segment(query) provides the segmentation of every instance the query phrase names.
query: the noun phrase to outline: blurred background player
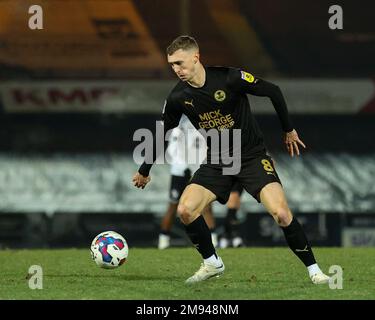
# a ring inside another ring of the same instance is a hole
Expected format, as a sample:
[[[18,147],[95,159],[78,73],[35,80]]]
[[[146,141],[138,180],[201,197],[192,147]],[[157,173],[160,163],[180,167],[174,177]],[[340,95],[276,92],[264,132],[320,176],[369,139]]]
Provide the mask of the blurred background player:
[[[224,230],[219,242],[219,248],[240,247],[244,245],[244,242],[240,234],[239,229],[240,222],[237,216],[237,213],[240,208],[241,202],[241,195],[243,191],[243,188],[239,182],[236,182],[232,188],[227,205],[227,212],[226,216],[224,220]]]
[[[206,154],[206,143],[203,137],[194,127],[185,115],[182,116],[178,127],[172,130],[167,151],[168,162],[170,163],[170,171],[171,177],[169,195],[169,205],[160,225],[160,231],[158,241],[158,249],[167,249],[171,244],[171,238],[170,233],[176,218],[178,202],[183,191],[191,178],[193,173],[197,170],[205,158]],[[218,243],[218,238],[215,229],[215,221],[212,210],[212,205],[210,204],[203,210],[203,215],[210,230],[214,246],[216,247]]]

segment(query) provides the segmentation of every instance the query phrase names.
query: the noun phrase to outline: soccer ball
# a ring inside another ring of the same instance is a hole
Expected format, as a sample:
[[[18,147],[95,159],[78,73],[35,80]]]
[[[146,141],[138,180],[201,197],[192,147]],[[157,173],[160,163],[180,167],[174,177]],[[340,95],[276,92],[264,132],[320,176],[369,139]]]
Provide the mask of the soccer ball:
[[[91,254],[92,258],[98,266],[108,269],[112,269],[118,267],[123,264],[126,260],[128,256],[128,245],[124,237],[116,232],[112,231],[107,231],[101,233],[95,237],[91,244]]]

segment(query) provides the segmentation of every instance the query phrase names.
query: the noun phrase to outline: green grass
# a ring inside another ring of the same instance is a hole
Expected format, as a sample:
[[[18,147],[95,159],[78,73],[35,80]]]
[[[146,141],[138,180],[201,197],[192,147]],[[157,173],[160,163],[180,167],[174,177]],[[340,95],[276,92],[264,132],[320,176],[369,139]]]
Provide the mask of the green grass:
[[[127,263],[117,269],[109,270],[98,268],[91,259],[89,250],[70,249],[66,250],[0,250],[1,271],[0,284],[0,299],[130,299],[134,300],[151,299],[181,299],[185,300],[214,299],[244,300],[255,299],[375,299],[375,248],[315,248],[315,254],[322,269],[327,273],[330,265],[340,265],[343,269],[343,289],[331,290],[328,285],[313,285],[308,278],[305,266],[286,248],[247,248],[218,250],[225,263],[226,270],[224,275],[192,286],[185,285],[183,281],[198,269],[201,261],[197,252],[191,248],[181,248],[164,250],[131,248]],[[43,290],[29,290],[27,276],[30,265],[40,265],[43,269]]]

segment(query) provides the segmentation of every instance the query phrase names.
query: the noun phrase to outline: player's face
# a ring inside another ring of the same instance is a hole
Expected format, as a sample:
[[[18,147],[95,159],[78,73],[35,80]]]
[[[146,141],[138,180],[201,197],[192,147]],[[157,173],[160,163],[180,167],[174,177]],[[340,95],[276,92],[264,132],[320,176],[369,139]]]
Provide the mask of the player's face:
[[[184,50],[180,49],[176,51],[171,55],[168,55],[168,62],[171,66],[173,70],[179,78],[183,81],[189,81],[195,77],[196,71],[196,67],[199,60],[199,53],[195,50]]]

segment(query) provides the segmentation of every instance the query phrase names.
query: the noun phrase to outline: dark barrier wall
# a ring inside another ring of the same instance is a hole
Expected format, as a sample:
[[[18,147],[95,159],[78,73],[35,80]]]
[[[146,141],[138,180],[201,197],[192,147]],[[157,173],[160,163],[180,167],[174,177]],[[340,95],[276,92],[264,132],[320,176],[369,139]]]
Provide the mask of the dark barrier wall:
[[[131,214],[127,213],[108,213],[82,213],[78,214],[66,213],[57,213],[51,217],[38,213],[24,214],[20,213],[0,214],[0,249],[9,248],[59,248],[76,247],[89,249],[91,242],[98,233],[110,230],[117,231],[127,239],[130,247],[157,247],[160,218],[150,213]],[[310,241],[313,246],[375,246],[375,213],[366,214],[340,213],[297,213],[296,215],[303,226]],[[264,246],[286,246],[284,235],[271,216],[265,213],[248,213],[241,222],[239,231],[247,246],[253,247]],[[190,245],[181,223],[177,222],[171,231],[171,245],[176,246],[186,246]],[[223,226],[223,218],[217,218],[217,225]],[[218,227],[217,231],[219,235],[223,231]]]

